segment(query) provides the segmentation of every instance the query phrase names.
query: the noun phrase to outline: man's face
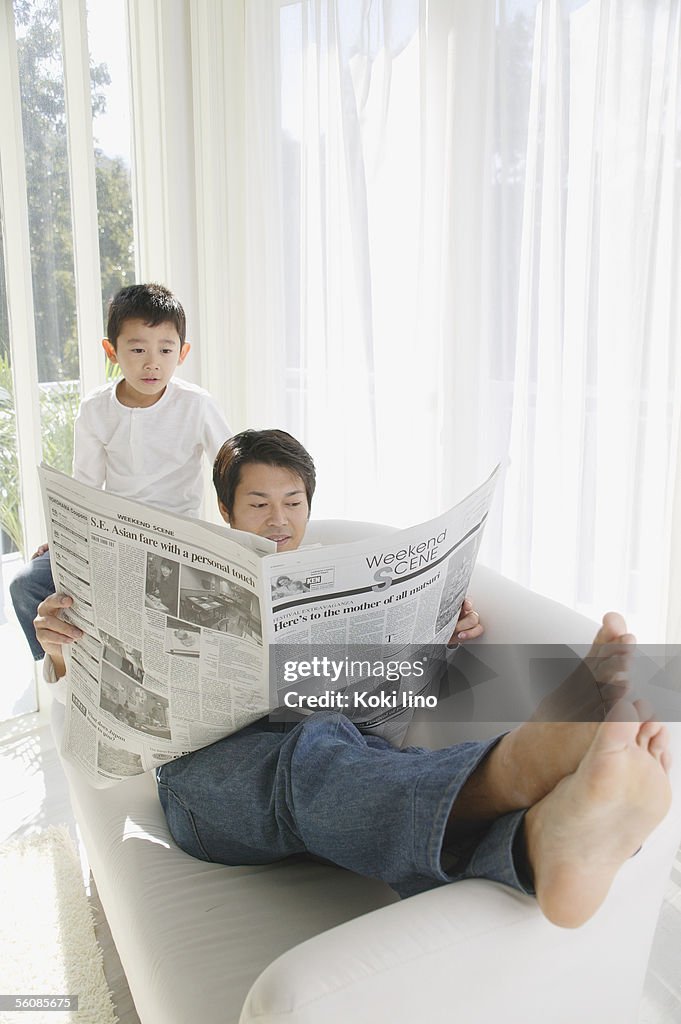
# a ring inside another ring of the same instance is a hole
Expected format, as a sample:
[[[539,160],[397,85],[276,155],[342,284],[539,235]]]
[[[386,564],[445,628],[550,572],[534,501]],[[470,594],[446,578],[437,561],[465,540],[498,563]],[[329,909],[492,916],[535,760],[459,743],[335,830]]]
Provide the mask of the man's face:
[[[172,568],[167,565],[161,565],[161,573],[164,578],[168,578],[172,572]]]
[[[276,541],[278,552],[298,549],[304,535],[309,513],[309,509],[304,482],[299,475],[285,468],[259,463],[248,463],[241,467],[240,479],[236,489],[233,509],[230,517],[221,503],[220,510],[224,518],[233,528],[249,532]]]
[[[172,323],[166,322],[151,326],[139,319],[129,319],[123,322],[123,328],[118,337],[116,350],[105,345],[109,358],[120,365],[125,380],[118,386],[117,395],[122,403],[145,407],[153,404],[160,399],[177,367],[184,359],[188,351],[188,346],[181,347],[178,332]]]

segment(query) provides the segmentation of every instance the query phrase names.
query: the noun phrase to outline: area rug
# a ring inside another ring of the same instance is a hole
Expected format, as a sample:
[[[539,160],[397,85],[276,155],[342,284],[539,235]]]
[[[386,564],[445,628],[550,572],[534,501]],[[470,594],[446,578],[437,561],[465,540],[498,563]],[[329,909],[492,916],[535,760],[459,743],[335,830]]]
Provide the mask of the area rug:
[[[80,861],[74,844],[66,828],[52,826],[36,834],[4,844],[0,849],[0,993],[16,996],[78,996],[78,1010],[28,1009],[18,1013],[5,1008],[0,1009],[0,1021],[15,1024],[72,1024],[114,1024],[117,1020],[102,967],[102,953],[96,941],[92,916],[84,888]]]

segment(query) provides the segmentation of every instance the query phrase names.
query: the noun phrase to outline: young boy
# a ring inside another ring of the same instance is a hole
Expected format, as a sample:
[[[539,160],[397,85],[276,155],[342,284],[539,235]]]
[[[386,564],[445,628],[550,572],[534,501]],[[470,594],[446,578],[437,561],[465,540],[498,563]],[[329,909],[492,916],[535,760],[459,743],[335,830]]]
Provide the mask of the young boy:
[[[211,465],[222,444],[233,433],[207,391],[172,376],[191,349],[186,340],[186,318],[181,304],[167,288],[158,284],[140,284],[121,289],[110,302],[106,337],[102,343],[110,362],[120,365],[122,377],[84,397],[75,423],[73,476],[86,484],[185,515],[198,516],[203,495],[201,457],[204,451]],[[47,545],[43,545],[11,584],[10,590],[15,610],[36,661],[45,654],[36,639],[33,623],[38,604],[54,590]]]

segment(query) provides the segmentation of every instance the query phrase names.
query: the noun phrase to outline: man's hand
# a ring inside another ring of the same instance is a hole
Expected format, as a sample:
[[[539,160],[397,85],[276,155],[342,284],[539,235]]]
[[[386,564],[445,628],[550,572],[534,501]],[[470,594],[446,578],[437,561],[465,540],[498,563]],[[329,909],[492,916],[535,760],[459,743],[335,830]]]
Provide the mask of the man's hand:
[[[473,609],[473,605],[470,599],[466,597],[463,603],[454,633],[448,643],[453,644],[477,638],[483,634],[484,628],[480,620],[479,613]]]
[[[39,557],[49,550],[49,544],[45,543],[40,545],[31,557],[31,560],[35,559]]]
[[[52,594],[39,604],[36,617],[33,621],[38,641],[45,651],[52,659],[57,677],[61,679],[66,670],[62,650],[63,645],[71,643],[83,635],[79,628],[65,621],[60,615],[60,611],[71,606],[73,602],[72,598],[63,594]]]

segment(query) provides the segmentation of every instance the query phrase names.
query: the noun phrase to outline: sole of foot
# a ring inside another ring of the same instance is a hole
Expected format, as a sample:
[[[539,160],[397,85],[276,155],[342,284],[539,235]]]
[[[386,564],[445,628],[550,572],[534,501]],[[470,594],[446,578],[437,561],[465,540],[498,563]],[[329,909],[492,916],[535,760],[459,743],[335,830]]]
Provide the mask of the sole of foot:
[[[605,721],[599,725],[592,742],[575,772],[561,781],[554,790],[528,811],[525,820],[525,838],[538,901],[545,916],[555,924],[570,928],[579,926],[589,919],[601,905],[619,868],[635,853],[667,813],[672,798],[667,772],[670,762],[665,726],[655,721],[636,721],[637,709],[621,700]]]

